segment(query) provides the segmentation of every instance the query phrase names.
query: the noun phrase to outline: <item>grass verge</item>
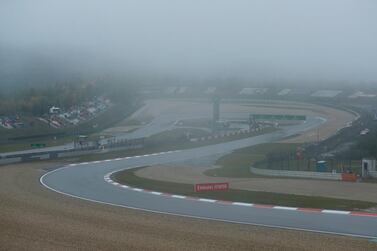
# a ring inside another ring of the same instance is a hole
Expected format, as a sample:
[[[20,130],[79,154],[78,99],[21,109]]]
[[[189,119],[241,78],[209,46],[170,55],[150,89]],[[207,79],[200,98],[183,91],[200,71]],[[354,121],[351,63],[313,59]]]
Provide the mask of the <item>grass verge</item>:
[[[229,154],[223,156],[216,161],[216,165],[222,166],[220,168],[210,169],[204,173],[209,176],[226,177],[239,178],[250,177],[254,177],[258,176],[249,171],[249,167],[259,161],[263,160],[266,154],[270,152],[280,152],[282,153],[295,151],[298,145],[299,144],[275,143],[268,143],[264,144],[261,144],[236,150]]]
[[[195,142],[191,142],[186,140],[182,140],[184,137],[185,132],[190,132],[191,134],[199,137],[204,136],[208,136],[206,132],[198,129],[186,129],[178,128],[170,131],[166,131],[152,136],[146,140],[147,149],[149,147],[158,146],[167,150],[186,149],[197,147],[222,143],[243,139],[273,132],[277,130],[277,129],[271,127],[267,127],[257,132],[252,132],[244,134],[234,135],[229,136],[221,138],[214,138],[210,140],[201,141]]]
[[[221,200],[265,204],[297,207],[316,208],[322,208],[338,210],[361,210],[376,206],[376,204],[370,202],[338,199],[323,197],[294,195],[266,192],[250,191],[231,189],[227,191],[212,191],[197,193],[193,190],[193,185],[170,182],[160,181],[139,177],[135,173],[140,168],[121,171],[113,174],[111,178],[115,181],[119,183],[135,187],[162,192],[189,196]]]
[[[232,136],[221,138],[205,141],[198,142],[178,141],[167,141],[172,136],[166,136],[165,133],[158,134],[146,139],[145,147],[140,149],[132,149],[113,151],[105,153],[91,154],[87,155],[83,155],[79,157],[78,161],[94,161],[98,160],[132,156],[139,155],[149,154],[154,153],[175,150],[181,150],[209,145],[222,143],[255,136],[267,133],[272,132],[277,129],[271,128],[266,128],[258,132],[251,133]],[[174,138],[184,134],[178,134],[176,133],[182,129],[174,130],[173,135]]]
[[[207,170],[205,174],[209,176],[220,177],[230,177],[235,178],[250,177],[254,177],[258,176],[249,171],[249,167],[252,166],[263,169],[285,170],[296,171],[309,171],[316,172],[316,162],[307,158],[303,158],[299,160],[292,159],[288,160],[265,161],[267,154],[272,153],[284,154],[295,153],[296,149],[300,144],[288,143],[267,143],[239,149],[218,159],[216,164],[221,167]],[[355,173],[360,174],[360,160],[327,160],[327,171],[335,170],[339,173],[350,168]]]
[[[68,143],[73,142],[74,138],[73,136],[68,136],[64,137],[59,137],[56,139],[51,138],[49,139],[44,138],[44,139],[36,141],[26,141],[19,143],[0,145],[0,153],[3,153],[17,151],[28,150],[32,149],[31,144],[34,143],[45,144],[46,146],[47,147],[56,146]]]

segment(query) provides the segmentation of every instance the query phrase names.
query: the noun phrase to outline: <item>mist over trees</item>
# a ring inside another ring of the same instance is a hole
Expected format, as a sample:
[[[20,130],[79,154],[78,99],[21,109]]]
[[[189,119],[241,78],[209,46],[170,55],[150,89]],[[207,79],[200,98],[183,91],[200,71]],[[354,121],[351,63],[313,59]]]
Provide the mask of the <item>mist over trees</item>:
[[[25,88],[19,89],[5,96],[0,93],[0,115],[24,114],[38,116],[48,113],[50,107],[55,106],[63,109],[67,109],[76,106],[78,106],[84,102],[92,100],[94,97],[103,95],[111,99],[114,103],[124,105],[133,104],[138,98],[137,88],[131,85],[121,84],[109,84],[107,85],[91,83],[78,83],[74,82],[62,83],[57,82],[48,86]]]
[[[79,77],[93,79],[107,73],[130,75],[146,83],[210,84],[229,81],[252,85],[274,85],[294,84],[304,86],[321,84],[325,86],[343,85],[372,85],[377,83],[377,34],[376,1],[334,0],[307,0],[215,1],[154,1],[82,0],[79,5],[75,0],[49,0],[17,1],[5,0],[0,2],[0,86],[10,88],[19,85],[31,86],[48,84]]]
[[[70,83],[66,84],[57,83],[48,87],[25,88],[16,91],[12,94],[2,98],[0,102],[0,114],[4,115],[9,114],[20,113],[34,115],[41,115],[48,112],[49,108],[52,106],[57,106],[63,108],[68,108],[74,106],[91,99],[95,95],[97,91],[95,87],[89,84],[83,85]]]

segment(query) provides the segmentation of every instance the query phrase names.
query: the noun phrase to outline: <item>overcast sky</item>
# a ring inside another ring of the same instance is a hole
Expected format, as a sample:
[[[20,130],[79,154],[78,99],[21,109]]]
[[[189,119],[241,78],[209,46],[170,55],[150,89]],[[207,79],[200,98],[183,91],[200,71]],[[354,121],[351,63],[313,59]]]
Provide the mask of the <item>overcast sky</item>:
[[[308,80],[349,81],[353,82],[366,81],[377,81],[377,0],[371,0],[199,0],[137,0],[133,1],[123,0],[0,0],[0,50],[11,50],[21,52],[32,52],[57,60],[61,63],[76,61],[82,68],[93,67],[98,71],[106,71],[110,69],[117,71],[135,70],[177,76],[192,76],[196,78],[207,78],[219,76],[237,77],[261,81],[280,80]]]

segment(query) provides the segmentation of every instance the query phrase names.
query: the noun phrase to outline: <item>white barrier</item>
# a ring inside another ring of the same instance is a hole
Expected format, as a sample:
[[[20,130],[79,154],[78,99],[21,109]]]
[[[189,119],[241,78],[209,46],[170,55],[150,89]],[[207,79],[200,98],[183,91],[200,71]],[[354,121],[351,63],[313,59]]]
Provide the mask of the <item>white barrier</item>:
[[[317,172],[303,171],[299,171],[279,170],[264,169],[258,168],[250,167],[250,172],[255,174],[267,176],[272,176],[291,177],[295,177],[306,178],[317,179],[338,180],[342,180],[342,177],[340,173]]]

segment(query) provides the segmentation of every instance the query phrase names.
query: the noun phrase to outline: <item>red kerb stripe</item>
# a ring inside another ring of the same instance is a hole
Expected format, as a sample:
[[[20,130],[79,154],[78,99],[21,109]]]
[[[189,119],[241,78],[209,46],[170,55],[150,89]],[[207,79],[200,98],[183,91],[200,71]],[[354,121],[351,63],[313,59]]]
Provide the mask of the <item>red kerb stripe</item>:
[[[372,216],[377,217],[377,213],[362,212],[352,212],[349,214],[359,216]]]

